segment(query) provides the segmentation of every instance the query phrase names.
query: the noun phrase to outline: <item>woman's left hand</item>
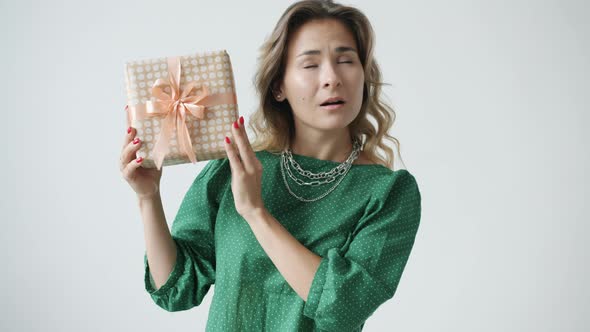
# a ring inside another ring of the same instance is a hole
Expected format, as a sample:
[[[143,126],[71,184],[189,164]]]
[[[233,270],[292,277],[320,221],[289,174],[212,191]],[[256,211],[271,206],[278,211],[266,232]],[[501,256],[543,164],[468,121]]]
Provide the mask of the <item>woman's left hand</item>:
[[[224,145],[230,164],[232,177],[231,184],[236,209],[239,214],[247,220],[250,216],[265,209],[262,199],[261,190],[261,182],[263,169],[262,165],[256,156],[247,136],[244,125],[244,119],[240,115],[239,126],[237,120],[232,126],[232,136],[229,144],[226,136]]]

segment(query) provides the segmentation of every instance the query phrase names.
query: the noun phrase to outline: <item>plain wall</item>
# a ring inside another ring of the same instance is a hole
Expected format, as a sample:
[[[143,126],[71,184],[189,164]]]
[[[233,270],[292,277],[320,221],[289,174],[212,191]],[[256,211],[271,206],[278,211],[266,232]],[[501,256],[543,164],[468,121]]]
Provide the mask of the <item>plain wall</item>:
[[[422,196],[422,220],[416,243],[394,299],[381,306],[365,325],[365,331],[586,331],[590,328],[589,210],[588,205],[590,164],[588,130],[590,103],[590,7],[586,1],[351,1],[370,18],[377,35],[376,57],[382,67],[386,94],[398,114],[391,133],[400,140],[404,164],[418,180]],[[1,72],[0,95],[2,102],[1,152],[0,233],[0,331],[204,331],[214,286],[199,308],[170,314],[155,305],[144,288],[144,237],[136,197],[120,174],[118,164],[125,131],[125,92],[123,66],[129,60],[220,49],[229,51],[234,69],[240,112],[248,120],[257,105],[252,82],[259,48],[291,1],[102,1],[0,1]],[[162,180],[162,197],[169,226],[188,187],[206,162],[166,167]]]

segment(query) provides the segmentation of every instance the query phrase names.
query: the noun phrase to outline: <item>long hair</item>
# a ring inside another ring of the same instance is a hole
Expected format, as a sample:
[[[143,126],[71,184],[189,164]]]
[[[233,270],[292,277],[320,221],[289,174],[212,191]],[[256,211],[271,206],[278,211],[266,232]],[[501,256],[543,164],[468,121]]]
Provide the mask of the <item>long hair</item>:
[[[374,44],[374,32],[368,18],[358,9],[329,1],[305,0],[290,5],[280,18],[271,34],[260,47],[257,70],[253,82],[260,101],[258,108],[250,117],[249,126],[255,137],[251,145],[255,151],[264,150],[274,153],[279,153],[290,146],[295,134],[293,113],[289,103],[275,101],[275,89],[284,77],[287,57],[287,48],[289,39],[293,32],[310,20],[319,19],[336,19],[343,23],[352,33],[356,42],[359,56],[363,67],[365,79],[362,104],[359,114],[349,125],[351,138],[357,138],[362,144],[364,152],[371,161],[393,170],[394,151],[384,143],[386,139],[392,141],[400,152],[399,141],[387,132],[395,120],[395,110],[381,99],[381,75],[380,69],[373,56]]]

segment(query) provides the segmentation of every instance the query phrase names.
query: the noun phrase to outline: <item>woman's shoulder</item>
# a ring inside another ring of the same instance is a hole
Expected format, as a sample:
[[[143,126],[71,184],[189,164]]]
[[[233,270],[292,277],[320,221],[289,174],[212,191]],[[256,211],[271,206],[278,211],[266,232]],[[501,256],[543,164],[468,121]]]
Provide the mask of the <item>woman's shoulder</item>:
[[[204,166],[199,173],[195,180],[209,179],[214,178],[222,178],[226,177],[228,172],[230,172],[230,168],[229,161],[227,158],[213,159],[208,160]]]
[[[379,165],[379,164],[368,158],[367,154],[363,151],[362,150],[358,157],[353,163],[353,165]]]
[[[267,150],[259,150],[254,152],[257,157],[262,157],[272,155],[279,156],[281,155],[280,152],[275,152]]]

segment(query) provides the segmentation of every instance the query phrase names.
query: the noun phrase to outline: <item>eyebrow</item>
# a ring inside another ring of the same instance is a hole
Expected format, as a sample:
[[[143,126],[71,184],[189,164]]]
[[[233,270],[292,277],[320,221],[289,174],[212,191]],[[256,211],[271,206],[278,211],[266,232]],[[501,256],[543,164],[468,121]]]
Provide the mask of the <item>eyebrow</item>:
[[[343,53],[349,51],[356,52],[354,53],[358,52],[353,48],[352,47],[340,46],[341,47],[336,47],[335,50],[338,53]],[[305,55],[312,55],[319,54],[322,52],[319,50],[308,50],[296,56],[299,57]]]

